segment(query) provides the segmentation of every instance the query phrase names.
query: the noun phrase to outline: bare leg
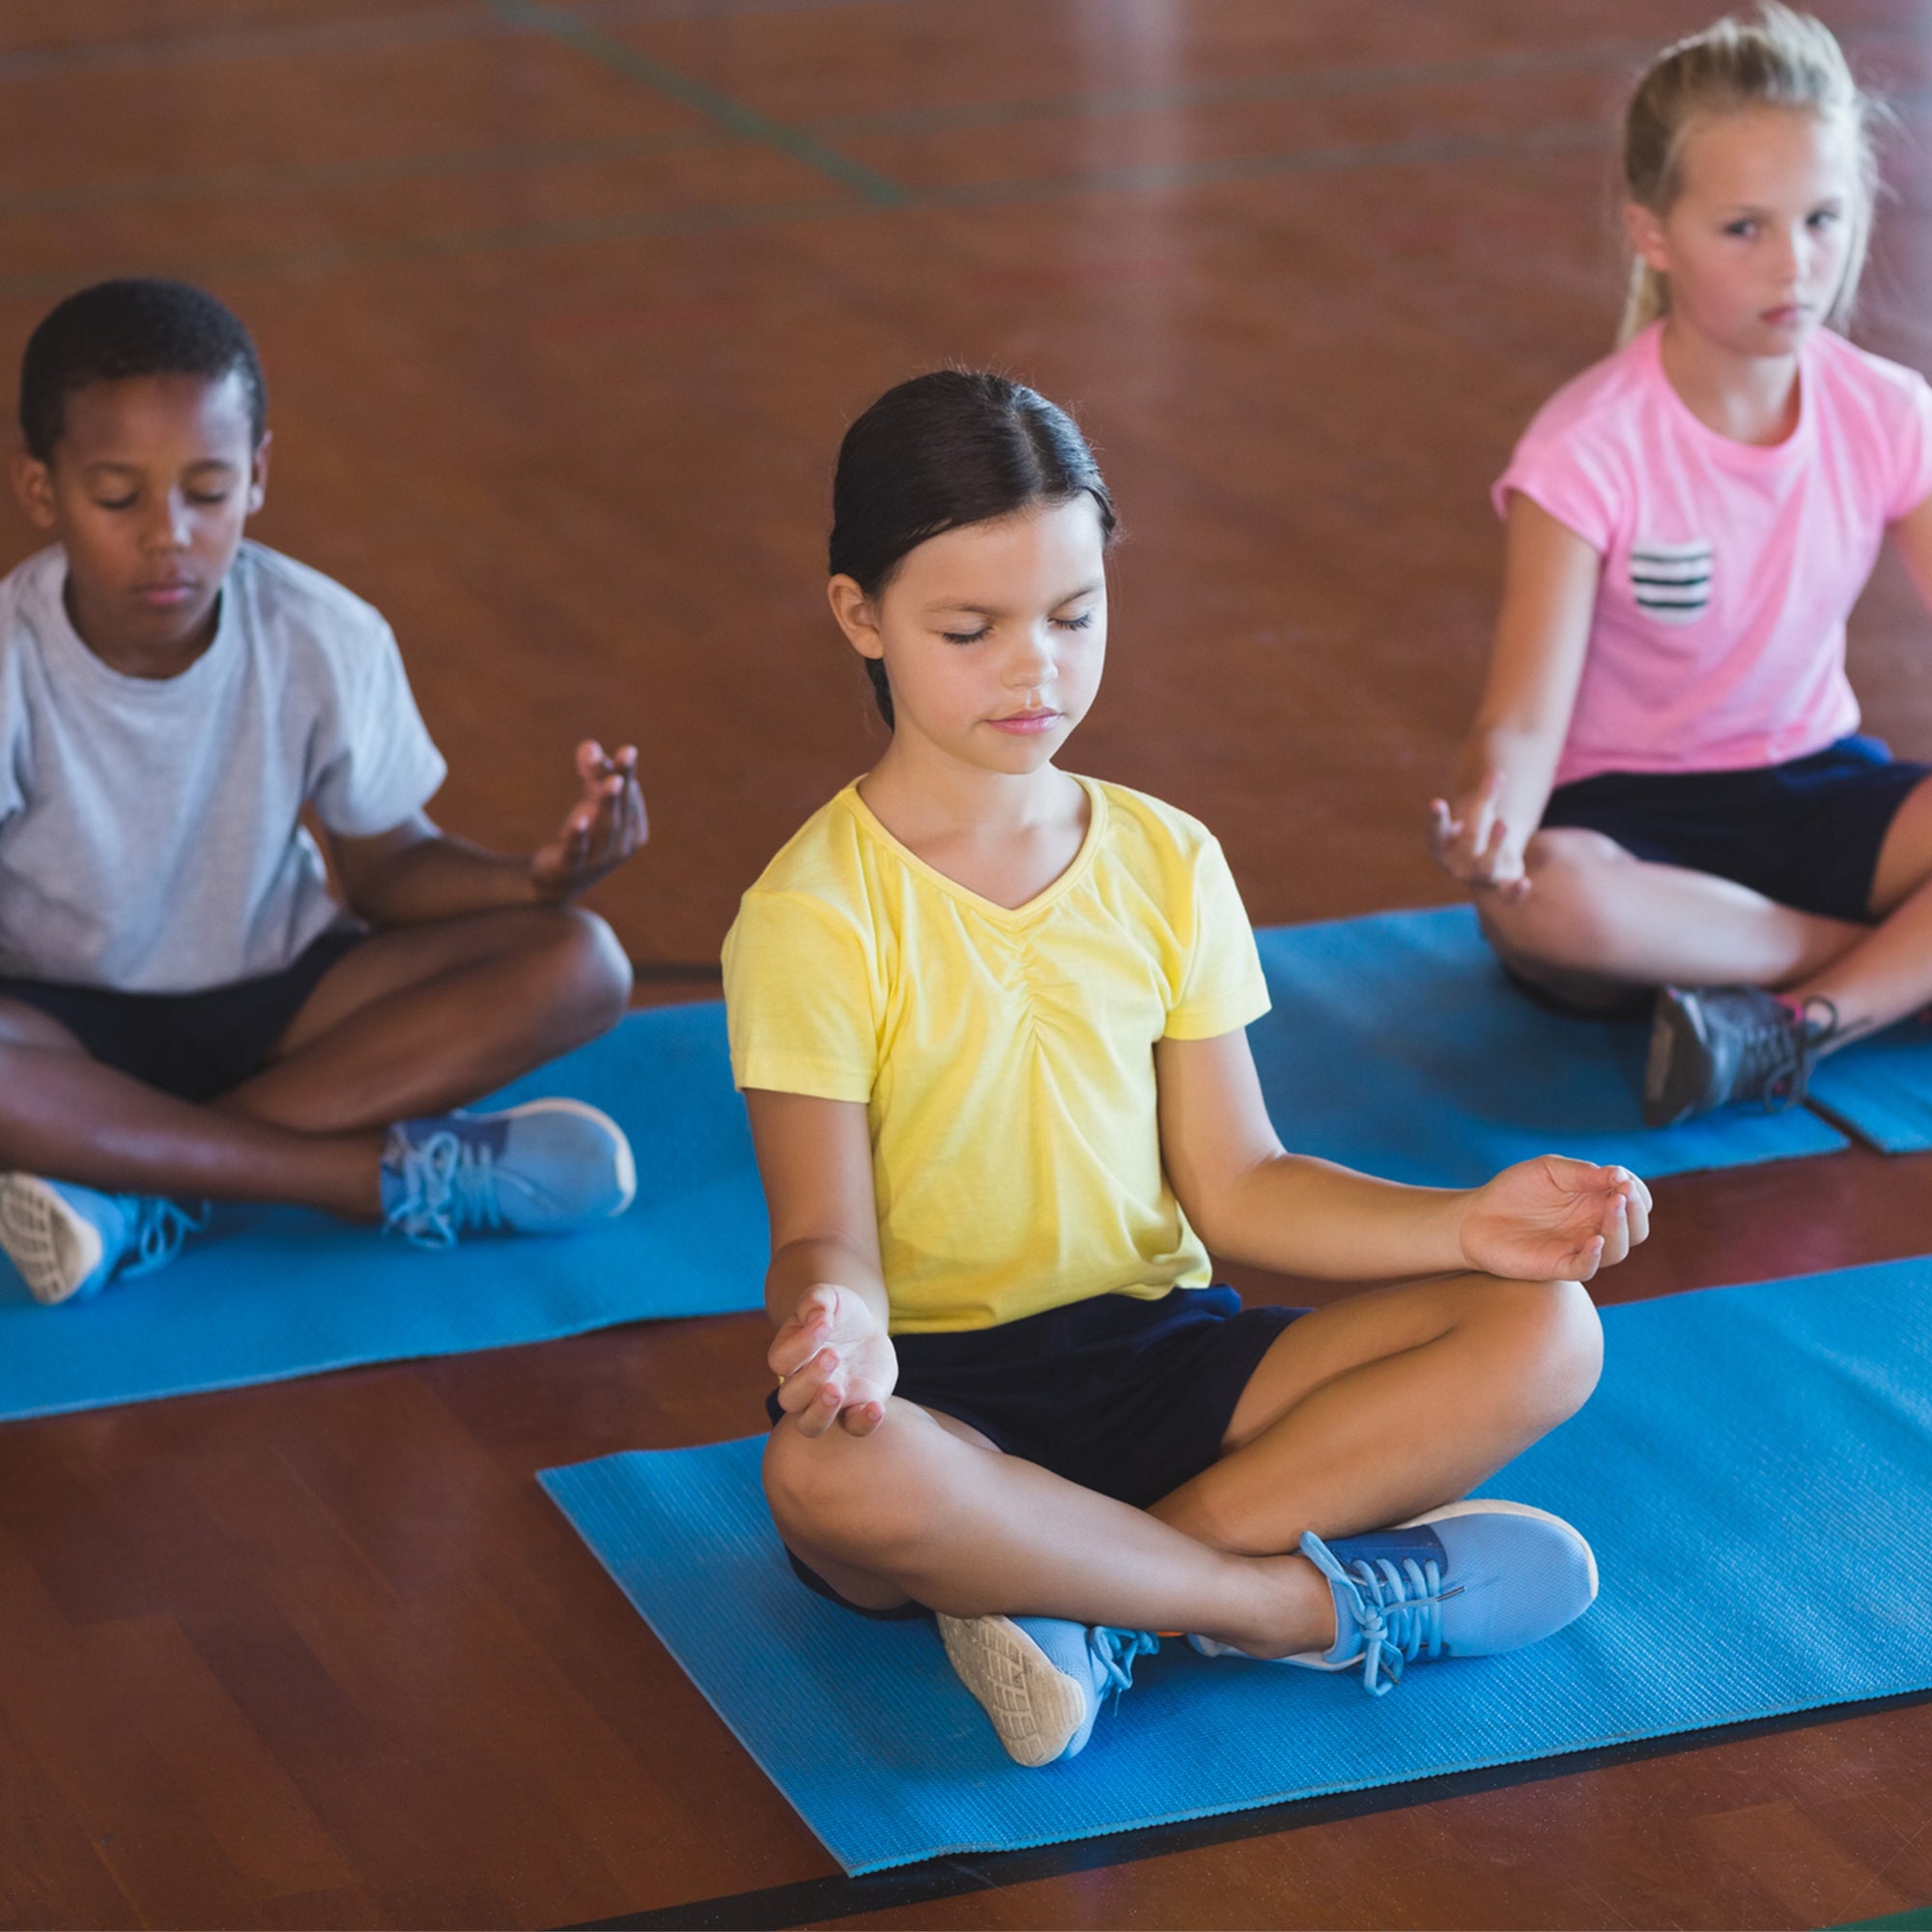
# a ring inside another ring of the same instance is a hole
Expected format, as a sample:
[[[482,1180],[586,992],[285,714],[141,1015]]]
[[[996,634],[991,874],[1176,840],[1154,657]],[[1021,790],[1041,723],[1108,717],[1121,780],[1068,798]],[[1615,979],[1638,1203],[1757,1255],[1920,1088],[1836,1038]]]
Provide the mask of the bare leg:
[[[1579,1288],[1460,1278],[1378,1292],[1305,1318],[1277,1340],[1237,1408],[1225,1459],[1146,1513],[1110,1500],[1016,1459],[1001,1456],[912,1405],[897,1401],[873,1435],[805,1437],[787,1421],[775,1430],[765,1455],[766,1489],[785,1541],[853,1601],[879,1608],[911,1598],[953,1615],[1038,1614],[1130,1628],[1194,1631],[1264,1657],[1328,1646],[1335,1631],[1329,1586],[1293,1549],[1306,1527],[1341,1533],[1387,1522],[1455,1496],[1576,1409],[1595,1380],[1600,1342],[1593,1310]]]
[[[1569,995],[1580,984],[1758,985],[1778,990],[1794,1001],[1827,1000],[1838,1015],[1838,1030],[1824,1045],[1826,1052],[1932,1003],[1932,779],[1918,785],[1897,812],[1881,850],[1870,901],[1876,926],[1804,914],[1714,875],[1636,860],[1602,835],[1566,828],[1538,834],[1525,854],[1533,890],[1515,907],[1486,895],[1480,913],[1498,953],[1525,977]]]
[[[375,934],[330,969],[292,1022],[270,1065],[215,1103],[224,1112],[317,1134],[365,1129],[463,1103],[608,1031],[624,1013],[632,987],[629,963],[605,922],[575,909],[497,911]]]
[[[606,926],[585,914],[495,913],[377,935],[330,969],[290,1026],[272,1065],[210,1106],[200,1106],[161,1094],[89,1059],[66,1031],[19,1004],[0,1002],[0,1169],[25,1170],[109,1190],[199,1198],[287,1201],[362,1219],[380,1214],[381,1124],[469,1098],[607,1029],[622,1012],[629,972]]]
[[[1499,950],[1525,977],[1539,978],[1539,968],[1598,979],[1617,986],[1747,984],[1784,988],[1817,974],[1866,937],[1868,927],[1796,911],[1728,880],[1693,870],[1638,860],[1602,835],[1572,828],[1537,833],[1524,855],[1532,890],[1514,906],[1485,894],[1481,914]]]
[[[1149,1515],[961,1435],[923,1408],[894,1398],[883,1424],[868,1437],[855,1438],[837,1429],[808,1440],[788,1418],[774,1431],[765,1457],[765,1483],[775,1519],[788,1546],[852,1601],[882,1608],[910,1598],[952,1615],[1030,1614],[1130,1628],[1197,1630],[1265,1657],[1332,1643],[1333,1606],[1325,1582],[1299,1557],[1246,1558],[1218,1551]]]
[[[354,1218],[375,1218],[380,1211],[380,1134],[314,1137],[238,1120],[156,1091],[89,1058],[71,1035],[29,1007],[0,1000],[0,1171],[27,1171],[109,1191],[202,1198],[288,1201]]]
[[[1823,1047],[1828,1052],[1865,1033],[1889,1025],[1932,1002],[1932,779],[1915,788],[1894,818],[1881,851],[1873,884],[1872,910],[1881,923],[1874,928],[1860,929],[1857,943],[1788,988],[1789,998],[1828,1000],[1836,1012],[1839,1027]]]
[[[1308,1529],[1327,1540],[1397,1522],[1463,1495],[1579,1408],[1595,1384],[1602,1361],[1601,1326],[1587,1293],[1575,1283],[1522,1283],[1468,1275],[1366,1293],[1304,1316],[1279,1336],[1253,1375],[1234,1414],[1221,1460],[1153,1506],[1153,1515],[1220,1548],[1256,1554],[1293,1548]]]

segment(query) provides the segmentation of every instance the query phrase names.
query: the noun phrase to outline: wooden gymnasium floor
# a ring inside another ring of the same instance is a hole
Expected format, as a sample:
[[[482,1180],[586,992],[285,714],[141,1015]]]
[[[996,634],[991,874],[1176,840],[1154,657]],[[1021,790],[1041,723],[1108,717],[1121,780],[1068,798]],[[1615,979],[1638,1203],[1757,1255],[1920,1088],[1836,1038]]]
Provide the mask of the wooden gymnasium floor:
[[[737,894],[798,820],[876,753],[860,681],[825,620],[819,585],[829,463],[844,421],[888,383],[949,359],[1012,369],[1080,411],[1124,508],[1111,679],[1075,761],[1189,807],[1220,830],[1258,922],[1440,900],[1421,819],[1477,688],[1499,554],[1484,489],[1538,401],[1609,344],[1609,113],[1635,60],[1706,15],[1704,0],[9,0],[0,10],[0,365],[56,296],[108,272],[164,270],[209,282],[253,323],[274,390],[275,488],[258,533],[344,580],[389,613],[453,772],[439,815],[480,838],[526,844],[560,810],[578,733],[642,744],[655,840],[598,899],[642,965],[644,998],[702,997]],[[754,1318],[688,1322],[0,1429],[0,1921],[12,1925],[551,1925],[606,1918],[689,1924],[1796,1926],[1869,1918],[1932,1900],[1932,1707],[1912,1704],[1195,1828],[846,1885],[535,1489],[539,1465],[755,1429],[764,1329]],[[1860,1154],[1662,1185],[1651,1248],[1602,1285],[1617,1298],[1932,1250],[1932,1162]],[[1824,10],[1901,113],[1864,339],[1930,367],[1932,4],[1831,0]],[[1888,569],[1858,617],[1855,668],[1876,727],[1932,756],[1926,622]]]

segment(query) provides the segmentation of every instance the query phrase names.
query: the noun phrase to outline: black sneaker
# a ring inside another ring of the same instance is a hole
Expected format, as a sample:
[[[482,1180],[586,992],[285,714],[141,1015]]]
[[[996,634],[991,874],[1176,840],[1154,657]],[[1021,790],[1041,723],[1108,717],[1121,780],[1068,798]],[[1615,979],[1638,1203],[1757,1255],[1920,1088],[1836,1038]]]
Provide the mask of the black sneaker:
[[[1683,988],[1664,986],[1657,994],[1646,1071],[1643,1115],[1646,1126],[1663,1127],[1736,1101],[1758,1099],[1769,1107],[1792,1105],[1803,1099],[1811,1067],[1836,1028],[1836,1014],[1828,1001],[1812,1001],[1803,1009],[1764,989],[1747,986]]]

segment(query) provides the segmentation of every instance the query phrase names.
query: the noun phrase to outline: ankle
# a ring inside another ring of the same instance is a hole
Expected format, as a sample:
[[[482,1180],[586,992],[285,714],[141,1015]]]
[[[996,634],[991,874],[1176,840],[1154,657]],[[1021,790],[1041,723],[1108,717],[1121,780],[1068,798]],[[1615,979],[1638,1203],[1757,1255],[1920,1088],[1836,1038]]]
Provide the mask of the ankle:
[[[1336,1642],[1337,1623],[1332,1589],[1310,1561],[1297,1554],[1241,1559],[1248,1574],[1253,1604],[1238,1629],[1204,1631],[1204,1634],[1231,1644],[1256,1658],[1270,1659],[1312,1652],[1326,1652]]]

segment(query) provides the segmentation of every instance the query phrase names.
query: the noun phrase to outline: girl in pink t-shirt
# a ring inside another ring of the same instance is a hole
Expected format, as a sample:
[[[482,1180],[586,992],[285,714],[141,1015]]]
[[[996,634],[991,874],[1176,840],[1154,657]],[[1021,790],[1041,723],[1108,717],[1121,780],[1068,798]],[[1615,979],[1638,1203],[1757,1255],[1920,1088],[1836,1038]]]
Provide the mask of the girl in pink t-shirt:
[[[1507,529],[1505,590],[1489,683],[1449,800],[1432,807],[1436,857],[1474,891],[1483,924],[1505,966],[1533,996],[1596,1013],[1655,1003],[1645,1118],[1662,1125],[1738,1098],[1797,1096],[1816,1057],[1932,1001],[1932,767],[1903,763],[1864,736],[1844,669],[1845,619],[1889,529],[1919,587],[1932,593],[1932,390],[1919,375],[1858,350],[1830,327],[1849,312],[1865,252],[1875,190],[1867,104],[1832,36],[1817,20],[1768,5],[1754,21],[1727,19],[1659,55],[1632,99],[1624,143],[1634,282],[1621,349],[1558,391],[1527,430],[1494,494]]]

